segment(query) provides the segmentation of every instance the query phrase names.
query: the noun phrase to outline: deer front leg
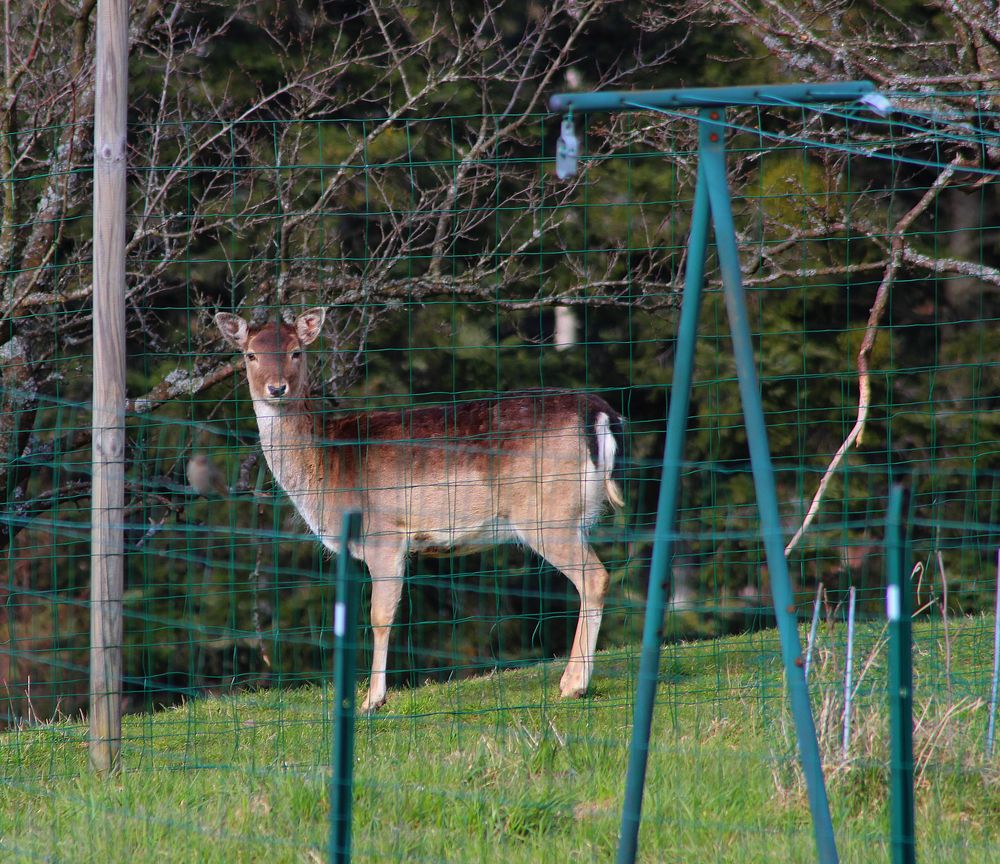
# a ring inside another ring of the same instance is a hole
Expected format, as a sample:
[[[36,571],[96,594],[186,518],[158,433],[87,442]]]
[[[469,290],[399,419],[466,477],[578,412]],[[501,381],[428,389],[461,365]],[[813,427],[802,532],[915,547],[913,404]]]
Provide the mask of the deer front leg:
[[[368,692],[361,706],[361,712],[367,714],[373,713],[384,704],[386,697],[386,669],[389,638],[401,597],[405,567],[405,556],[395,551],[391,554],[365,555],[372,581],[371,604],[371,619],[373,634],[373,659]]]

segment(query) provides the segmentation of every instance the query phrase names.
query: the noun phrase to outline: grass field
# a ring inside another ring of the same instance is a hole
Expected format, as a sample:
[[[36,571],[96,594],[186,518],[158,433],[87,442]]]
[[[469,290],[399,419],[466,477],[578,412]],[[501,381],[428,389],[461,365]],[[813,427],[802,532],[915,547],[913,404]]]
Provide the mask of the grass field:
[[[392,692],[384,714],[357,723],[354,861],[551,862],[606,861],[614,859],[624,782],[636,658],[631,648],[602,653],[591,698],[575,703],[557,697],[561,664],[543,664],[464,681]],[[102,783],[86,769],[85,727],[68,721],[0,735],[0,859],[7,861],[317,862],[326,860],[331,694],[328,687],[208,698],[153,715],[126,718],[123,775]],[[647,862],[805,862],[815,860],[813,838],[783,693],[776,633],[769,632],[665,647],[640,842],[640,860]],[[992,621],[980,617],[952,620],[946,638],[939,623],[916,625],[916,742],[918,853],[923,862],[994,862],[1000,859],[1000,759],[983,757],[992,645]],[[839,625],[824,627],[811,681],[842,862],[888,861],[888,833],[884,631],[873,623],[861,628],[856,644],[857,709],[848,759],[841,754],[843,633]]]

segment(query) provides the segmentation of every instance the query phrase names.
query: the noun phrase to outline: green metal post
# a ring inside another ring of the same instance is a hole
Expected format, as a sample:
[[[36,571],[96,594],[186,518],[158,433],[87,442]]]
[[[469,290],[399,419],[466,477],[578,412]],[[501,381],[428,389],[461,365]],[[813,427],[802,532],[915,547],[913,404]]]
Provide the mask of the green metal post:
[[[709,220],[708,192],[704,176],[699,168],[688,248],[688,253],[669,407],[647,600],[623,810],[616,864],[631,864],[635,861],[652,720],[659,669],[660,649],[681,478],[684,438],[688,421],[698,320],[703,292],[703,279]]]
[[[873,83],[865,81],[645,91],[613,91],[555,94],[548,102],[554,112],[701,108],[698,178],[664,455],[637,691],[617,864],[632,864],[635,859],[662,636],[663,617],[676,516],[684,433],[687,424],[698,314],[700,309],[709,218],[714,222],[760,516],[792,712],[796,726],[800,758],[806,781],[820,863],[835,864],[838,858],[804,670],[791,582],[785,557],[775,483],[757,377],[726,174],[724,108],[728,105],[787,105],[855,101],[876,93]]]
[[[912,600],[909,581],[909,557],[903,521],[905,493],[902,485],[896,484],[891,487],[888,505],[886,536],[887,593],[886,602],[890,641],[889,648],[890,757],[891,786],[890,815],[892,861],[896,864],[916,864],[913,773],[912,665]]]
[[[357,626],[359,600],[360,568],[348,551],[349,545],[359,540],[361,531],[361,515],[359,511],[351,511],[344,514],[341,533],[336,576],[336,598],[334,615],[335,657],[335,671],[334,736],[332,757],[329,859],[332,864],[349,864],[351,857],[351,831],[353,784],[353,758],[356,682]]]
[[[871,81],[851,81],[847,82],[819,82],[777,85],[748,85],[731,87],[667,89],[640,91],[617,91],[573,92],[554,94],[549,101],[549,108],[555,112],[578,111],[612,111],[642,108],[659,108],[676,109],[698,107],[723,107],[731,105],[768,105],[773,106],[852,101],[874,92],[876,88]]]
[[[700,165],[707,180],[711,211],[715,227],[718,254],[729,320],[755,488],[789,695],[797,736],[800,759],[805,777],[819,859],[822,864],[834,864],[838,858],[807,685],[792,589],[784,549],[776,489],[758,380],[727,181],[725,157],[725,117],[723,108],[705,108],[699,113]]]

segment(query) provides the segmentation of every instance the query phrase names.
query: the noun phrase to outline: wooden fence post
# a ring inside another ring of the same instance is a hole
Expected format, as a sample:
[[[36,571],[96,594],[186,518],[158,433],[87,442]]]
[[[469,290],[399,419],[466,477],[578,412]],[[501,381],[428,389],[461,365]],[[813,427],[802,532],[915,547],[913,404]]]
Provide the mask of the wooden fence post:
[[[98,0],[95,88],[93,256],[93,412],[91,585],[90,712],[90,761],[96,771],[107,775],[118,768],[121,737],[121,707],[124,477],[126,124],[128,37],[128,0]]]

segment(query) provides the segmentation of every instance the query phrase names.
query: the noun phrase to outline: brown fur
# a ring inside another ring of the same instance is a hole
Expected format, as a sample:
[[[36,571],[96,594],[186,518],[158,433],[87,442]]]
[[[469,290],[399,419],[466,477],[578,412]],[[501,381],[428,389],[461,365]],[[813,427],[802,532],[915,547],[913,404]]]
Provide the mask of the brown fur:
[[[433,407],[327,416],[308,400],[304,347],[319,335],[324,311],[314,308],[298,318],[293,326],[272,323],[254,332],[238,317],[220,313],[216,320],[225,338],[244,352],[264,453],[272,472],[309,525],[327,547],[335,551],[343,512],[356,507],[363,512],[362,542],[350,552],[366,562],[372,577],[372,619],[375,647],[369,691],[362,710],[373,711],[385,701],[385,665],[389,633],[399,602],[406,559],[413,551],[431,555],[470,550],[511,539],[529,546],[567,576],[581,595],[581,610],[570,658],[560,686],[564,696],[578,696],[587,691],[609,575],[584,538],[587,529],[608,501],[621,505],[622,495],[612,473],[622,418],[598,396],[568,391],[536,391]]]

